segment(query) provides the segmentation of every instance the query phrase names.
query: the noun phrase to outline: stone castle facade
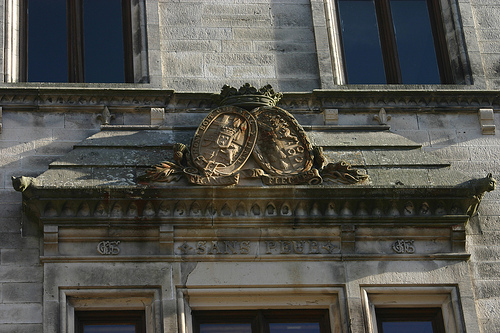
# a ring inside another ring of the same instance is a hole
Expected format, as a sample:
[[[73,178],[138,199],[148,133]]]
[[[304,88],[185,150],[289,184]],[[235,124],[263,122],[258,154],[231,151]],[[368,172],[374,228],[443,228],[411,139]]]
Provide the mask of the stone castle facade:
[[[122,1],[125,63],[125,83],[93,82],[68,74],[68,82],[29,82],[33,57],[30,16],[35,16],[32,1],[1,0],[0,60],[3,77],[0,92],[0,332],[78,332],[86,325],[134,325],[136,332],[203,332],[203,325],[229,325],[251,319],[317,326],[318,332],[377,332],[395,316],[434,324],[433,332],[498,332],[500,328],[500,225],[499,194],[494,190],[500,152],[497,127],[500,104],[500,4],[492,0],[451,0],[415,1],[429,7],[441,82],[405,83],[403,59],[406,54],[399,48],[400,67],[386,73],[398,82],[352,84],[347,29],[349,0],[133,0]],[[86,34],[77,28],[76,37],[68,37],[69,55],[88,47],[73,41]],[[104,73],[114,60],[101,43]],[[65,67],[78,72],[83,65],[76,55]],[[43,68],[56,60],[39,56],[37,63]],[[80,17],[85,8],[76,6],[68,17]],[[375,58],[365,50],[361,62]],[[416,67],[424,73],[427,60]],[[399,49],[382,42],[382,49]]]

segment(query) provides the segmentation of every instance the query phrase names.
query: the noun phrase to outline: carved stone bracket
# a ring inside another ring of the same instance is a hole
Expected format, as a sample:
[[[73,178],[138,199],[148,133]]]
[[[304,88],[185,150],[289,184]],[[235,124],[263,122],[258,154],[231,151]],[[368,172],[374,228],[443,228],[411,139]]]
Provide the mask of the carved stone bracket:
[[[479,117],[481,129],[483,135],[494,135],[496,130],[496,127],[494,121],[494,114],[493,109],[480,109],[479,112]]]
[[[162,125],[164,121],[165,115],[165,108],[151,108],[150,111],[151,125]]]
[[[324,109],[324,114],[323,112],[324,117],[324,121],[325,125],[337,125],[339,120],[339,116],[338,109]]]

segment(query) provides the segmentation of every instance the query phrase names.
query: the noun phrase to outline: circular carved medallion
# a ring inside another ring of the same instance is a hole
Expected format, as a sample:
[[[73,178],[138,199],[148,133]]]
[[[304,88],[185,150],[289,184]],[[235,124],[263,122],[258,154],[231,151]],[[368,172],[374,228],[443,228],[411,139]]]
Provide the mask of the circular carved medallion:
[[[229,175],[240,169],[249,157],[255,145],[258,131],[255,117],[249,112],[241,108],[234,106],[226,106],[215,109],[207,115],[198,128],[193,138],[191,149],[193,163],[207,176]]]
[[[301,173],[309,171],[313,166],[312,146],[303,129],[291,114],[281,108],[275,107],[261,107],[252,112],[257,120],[259,131],[255,148],[253,152],[254,157],[263,169],[271,175],[282,176],[287,176]]]

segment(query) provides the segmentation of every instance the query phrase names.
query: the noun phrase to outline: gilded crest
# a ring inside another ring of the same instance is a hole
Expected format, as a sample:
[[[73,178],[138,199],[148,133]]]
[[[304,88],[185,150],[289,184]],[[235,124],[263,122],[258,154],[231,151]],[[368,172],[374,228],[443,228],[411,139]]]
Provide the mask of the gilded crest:
[[[312,169],[313,163],[312,146],[304,131],[292,115],[280,108],[276,107],[262,107],[252,111],[257,120],[259,131],[257,138],[257,142],[253,152],[254,157],[261,167],[268,173],[275,176],[288,176],[306,172]]]
[[[231,175],[240,169],[249,157],[255,145],[258,131],[255,117],[247,111],[241,108],[234,106],[226,106],[215,109],[207,115],[198,128],[193,138],[191,149],[192,160],[195,166],[206,176],[220,176]]]

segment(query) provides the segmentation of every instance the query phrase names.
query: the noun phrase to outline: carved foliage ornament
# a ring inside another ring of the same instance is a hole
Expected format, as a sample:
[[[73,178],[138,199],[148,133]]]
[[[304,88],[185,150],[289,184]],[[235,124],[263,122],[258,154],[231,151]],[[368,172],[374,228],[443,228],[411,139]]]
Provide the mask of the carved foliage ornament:
[[[313,148],[304,130],[292,115],[279,107],[271,106],[262,106],[249,111],[235,105],[219,107],[211,111],[202,122],[195,133],[190,150],[183,144],[174,144],[174,162],[166,161],[154,166],[139,180],[169,182],[176,181],[185,176],[190,183],[200,185],[233,185],[238,183],[241,178],[259,178],[267,185],[321,184],[325,178],[331,183],[355,184],[367,180],[368,176],[350,167],[346,162],[331,163],[325,166],[325,160],[321,147]],[[252,155],[260,168],[241,169]]]

